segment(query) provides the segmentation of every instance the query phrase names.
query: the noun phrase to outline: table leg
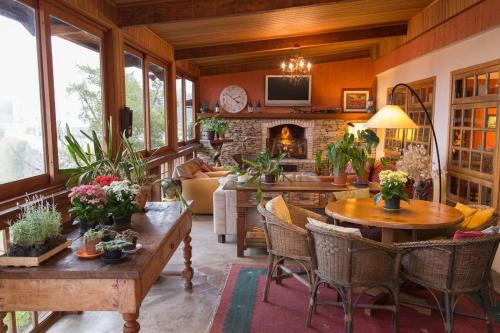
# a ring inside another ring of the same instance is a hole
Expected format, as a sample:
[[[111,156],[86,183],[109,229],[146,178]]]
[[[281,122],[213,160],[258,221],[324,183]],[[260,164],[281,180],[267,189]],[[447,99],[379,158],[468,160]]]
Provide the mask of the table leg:
[[[246,208],[242,207],[238,207],[237,210],[237,256],[239,257],[243,257],[244,255],[245,244],[245,240],[246,234],[245,236],[246,228]]]
[[[192,252],[191,241],[192,239],[190,235],[190,230],[185,237],[184,240],[184,247],[183,251],[184,263],[184,269],[182,273],[182,275],[185,281],[184,284],[184,288],[187,290],[192,290],[192,284],[193,270],[191,265],[192,263],[191,258],[192,260]]]
[[[0,333],[7,333],[8,329],[8,327],[4,322],[5,317],[7,316],[7,312],[0,312]]]
[[[384,228],[382,228],[381,242],[387,244],[393,244],[394,242],[394,229]]]
[[[123,313],[122,315],[123,321],[124,319],[123,333],[138,333],[140,329],[140,325],[137,320],[139,316],[139,312],[134,313]]]

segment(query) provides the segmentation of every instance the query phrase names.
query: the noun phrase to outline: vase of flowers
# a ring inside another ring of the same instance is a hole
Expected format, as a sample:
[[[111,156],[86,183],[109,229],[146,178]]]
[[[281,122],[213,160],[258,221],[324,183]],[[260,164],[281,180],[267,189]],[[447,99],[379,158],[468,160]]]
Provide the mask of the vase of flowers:
[[[377,193],[374,197],[374,203],[377,204],[382,200],[384,200],[384,209],[391,210],[400,210],[400,201],[401,199],[409,202],[409,198],[405,191],[405,186],[408,180],[408,175],[402,171],[397,171],[385,170],[380,173],[380,178],[381,192]]]
[[[113,181],[109,186],[105,186],[107,197],[107,204],[108,210],[112,213],[114,224],[113,223],[114,228],[119,230],[128,228],[131,223],[131,215],[138,210],[137,204],[135,200],[140,191],[140,186],[135,184],[131,184],[129,180]]]
[[[426,148],[421,145],[409,145],[404,151],[400,159],[395,163],[398,169],[408,174],[408,178],[413,181],[414,190],[413,193],[413,198],[424,200],[431,200],[432,192],[432,179],[434,175],[432,168],[432,163],[431,156]]]
[[[82,185],[73,187],[69,195],[72,207],[68,211],[76,216],[74,223],[79,225],[80,232],[82,235],[88,230],[94,227],[98,224],[105,221],[107,217],[106,206],[107,197],[106,192],[100,185]]]

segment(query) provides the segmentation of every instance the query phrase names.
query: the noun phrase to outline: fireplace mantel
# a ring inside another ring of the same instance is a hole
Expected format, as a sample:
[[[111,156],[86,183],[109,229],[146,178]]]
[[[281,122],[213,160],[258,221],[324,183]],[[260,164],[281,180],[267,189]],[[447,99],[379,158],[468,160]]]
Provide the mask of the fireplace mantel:
[[[319,119],[317,120],[323,119],[350,120],[367,120],[371,118],[372,114],[364,113],[250,113],[244,111],[234,114],[225,112],[217,113],[209,112],[211,113],[197,113],[197,117],[205,117],[220,116],[221,118],[234,119]]]

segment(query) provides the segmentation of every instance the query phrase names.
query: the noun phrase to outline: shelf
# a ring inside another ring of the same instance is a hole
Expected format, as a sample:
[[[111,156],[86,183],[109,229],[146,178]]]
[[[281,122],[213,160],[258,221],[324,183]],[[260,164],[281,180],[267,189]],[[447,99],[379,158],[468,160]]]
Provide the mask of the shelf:
[[[197,117],[201,116],[206,117],[220,116],[221,118],[232,119],[325,119],[352,120],[366,120],[370,119],[373,114],[363,113],[294,113],[250,113],[243,111],[239,113],[234,114],[230,113],[212,113],[214,112],[206,113],[197,113]]]

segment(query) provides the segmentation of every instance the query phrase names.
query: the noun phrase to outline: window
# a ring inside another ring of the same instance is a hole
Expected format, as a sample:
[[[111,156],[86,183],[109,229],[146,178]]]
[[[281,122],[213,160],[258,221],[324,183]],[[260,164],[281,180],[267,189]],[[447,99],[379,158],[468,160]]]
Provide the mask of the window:
[[[45,167],[44,138],[41,107],[37,42],[37,29],[34,9],[12,0],[0,1],[0,43],[4,48],[0,55],[0,157],[0,184],[6,183],[43,174],[47,171]]]
[[[135,54],[130,51],[125,51],[124,55],[125,73],[125,82],[126,104],[133,112],[132,127],[132,137],[129,139],[136,150],[143,150],[146,148],[145,133],[145,119],[144,96],[143,60],[141,56]]]
[[[448,180],[447,197],[452,202],[461,202],[471,204],[483,204],[498,207],[498,199],[491,193],[498,193],[498,184],[493,175],[497,172],[495,164],[497,154],[498,136],[497,120],[498,112],[498,74],[500,66],[500,61],[498,65],[488,66],[477,66],[470,69],[460,70],[453,73],[453,96],[450,114],[450,121],[448,159]]]
[[[65,22],[55,17],[50,18],[55,101],[58,147],[59,169],[68,168],[74,166],[69,153],[66,148],[64,137],[66,133],[66,126],[68,126],[71,132],[83,146],[89,141],[80,131],[88,132],[95,131],[99,138],[103,138],[103,112],[101,75],[100,38]]]
[[[165,103],[166,87],[165,83],[167,79],[166,72],[164,68],[151,62],[148,67],[149,67],[148,77],[149,81],[149,104],[150,110],[151,144],[151,148],[158,148],[167,145],[167,133],[166,112]]]
[[[195,104],[194,95],[195,94],[194,87],[194,82],[182,76],[177,76],[176,82],[177,118],[177,135],[179,144],[195,139],[195,115],[194,108]]]

